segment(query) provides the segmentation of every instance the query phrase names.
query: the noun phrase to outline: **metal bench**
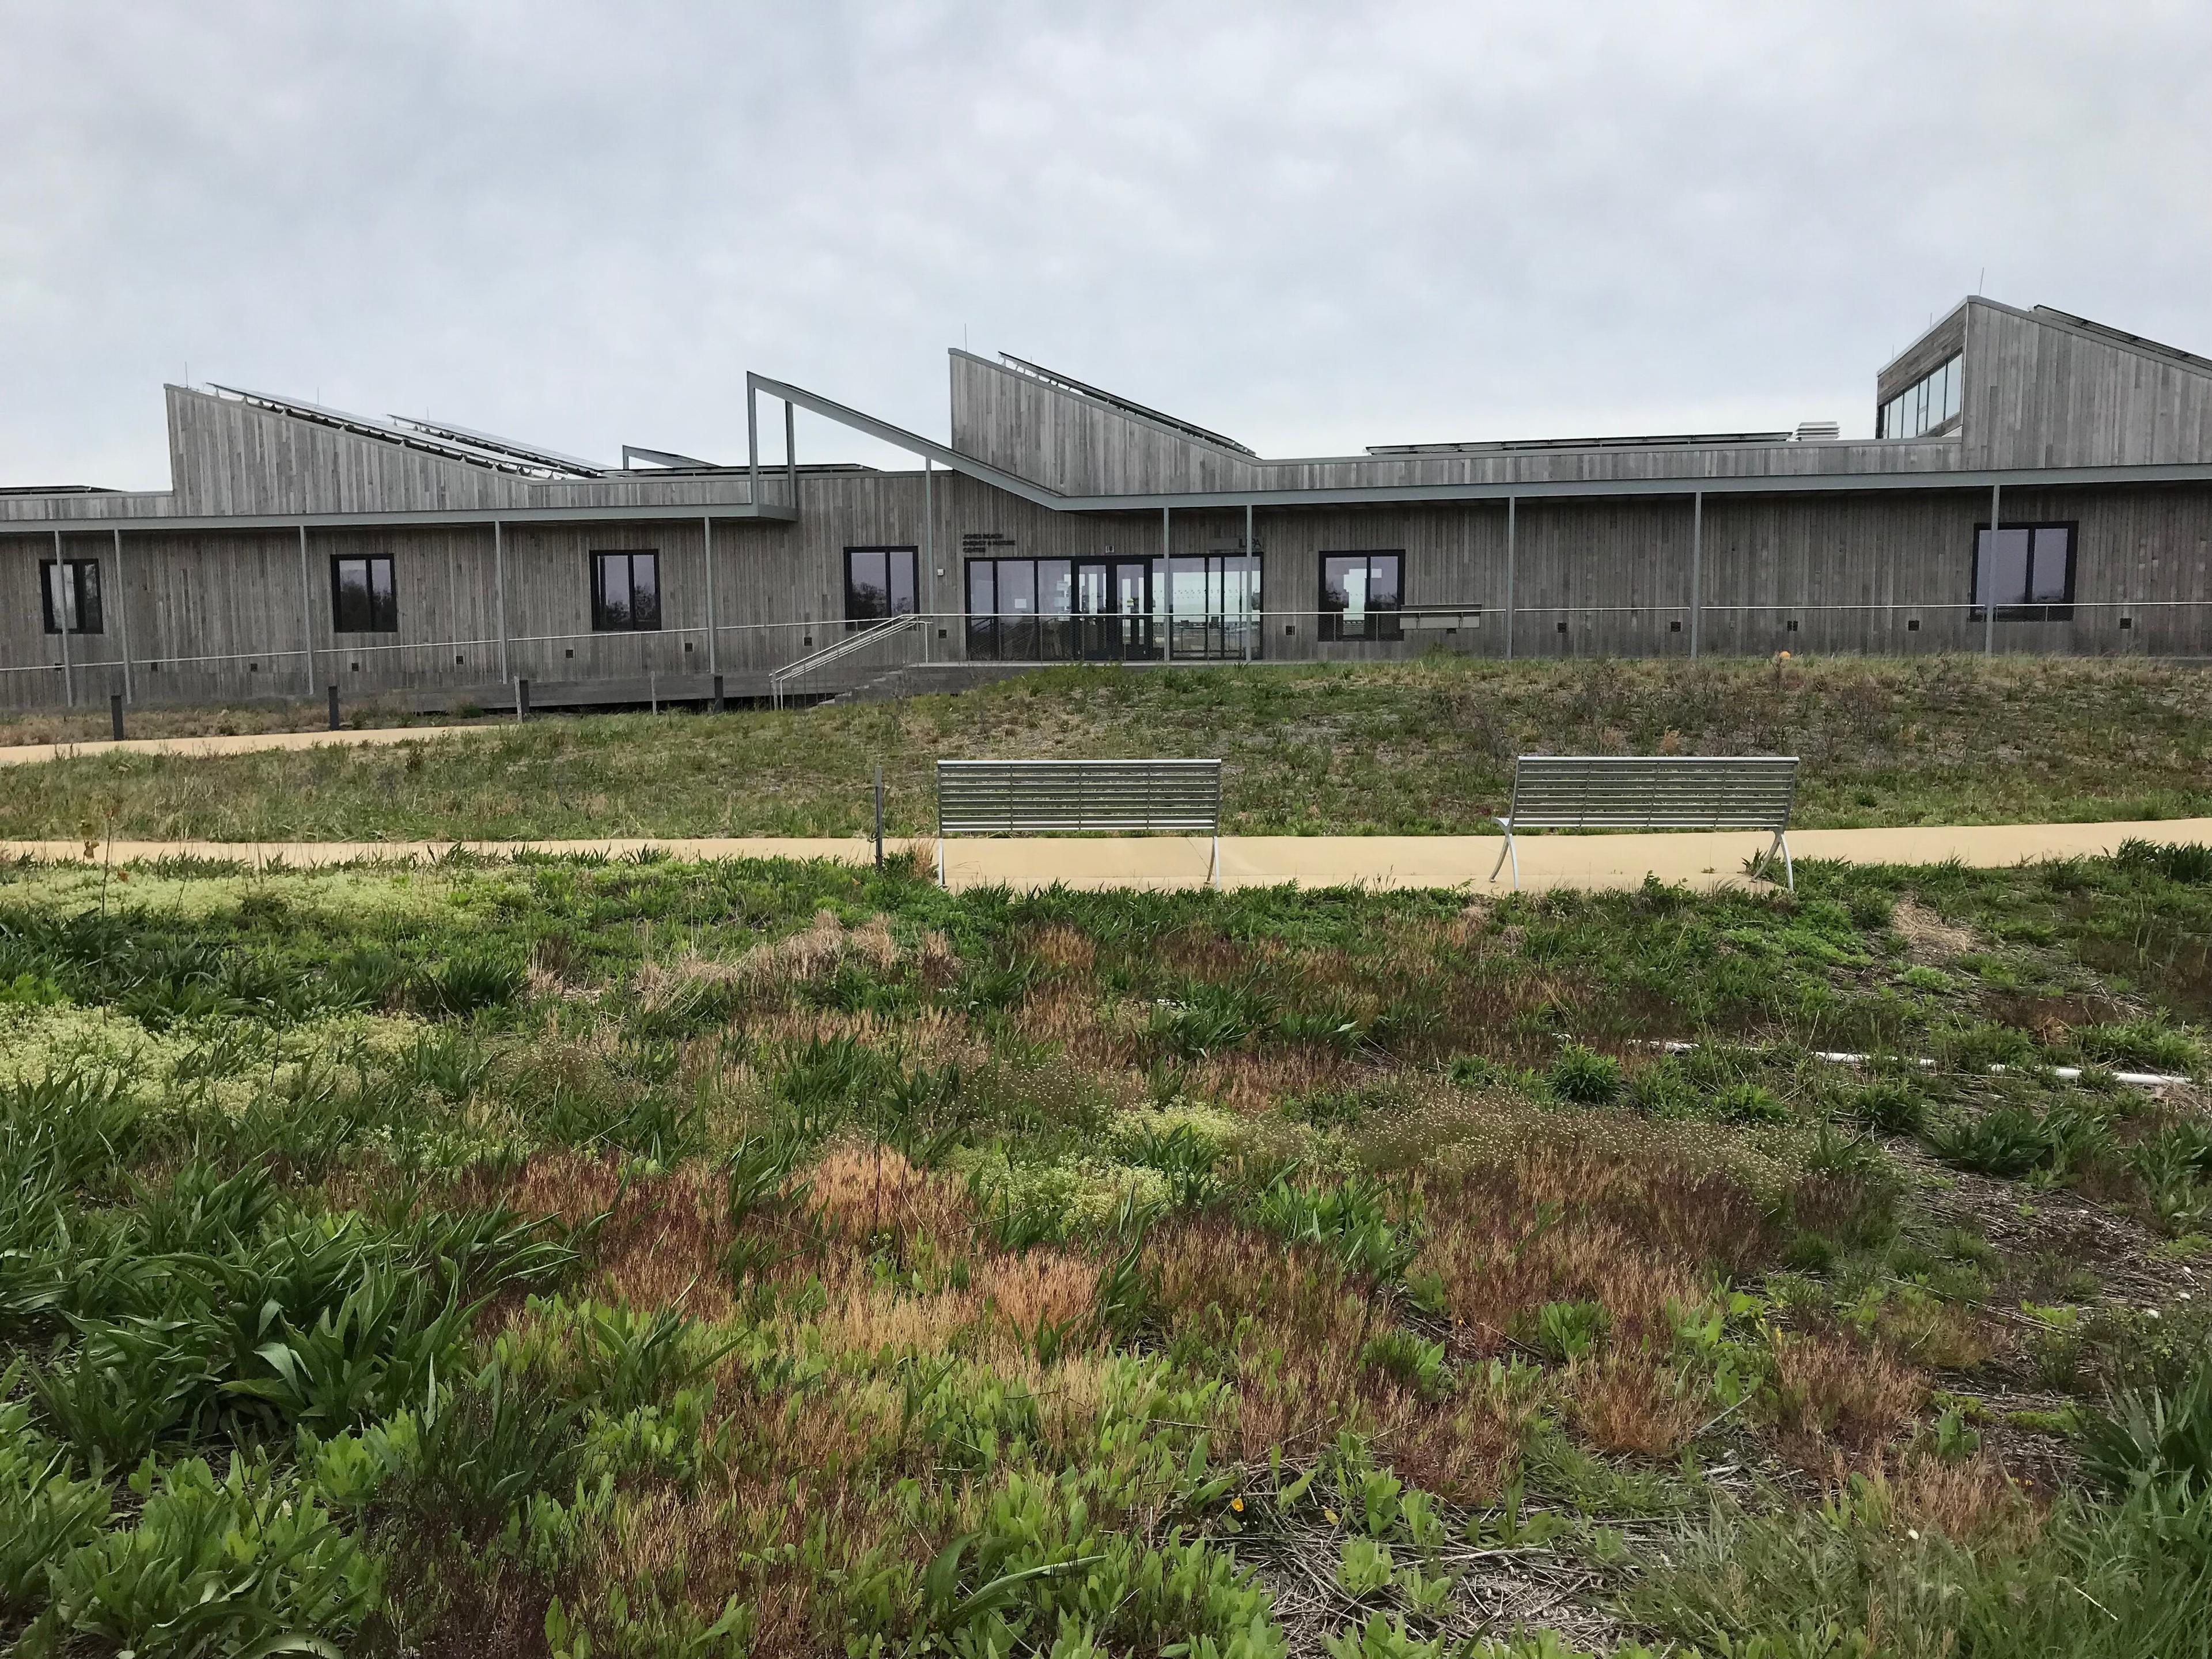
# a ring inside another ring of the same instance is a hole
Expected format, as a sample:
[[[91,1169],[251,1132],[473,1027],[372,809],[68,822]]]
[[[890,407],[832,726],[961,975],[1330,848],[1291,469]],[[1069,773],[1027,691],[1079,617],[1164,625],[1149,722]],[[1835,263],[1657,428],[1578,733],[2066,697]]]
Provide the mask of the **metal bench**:
[[[937,764],[938,836],[937,874],[941,886],[945,881],[945,838],[951,835],[1017,835],[1103,832],[1205,835],[1212,838],[1208,880],[1219,890],[1220,761],[1217,759],[1140,759],[1137,760],[940,760]]]
[[[1774,840],[1753,868],[1765,866],[1779,851],[1791,891],[1795,878],[1785,834],[1793,804],[1799,759],[1794,757],[1520,757],[1516,759],[1513,799],[1507,816],[1496,820],[1505,830],[1505,845],[1490,878],[1511,858],[1515,890],[1520,886],[1515,833],[1524,829],[1692,830],[1751,829],[1772,831]]]

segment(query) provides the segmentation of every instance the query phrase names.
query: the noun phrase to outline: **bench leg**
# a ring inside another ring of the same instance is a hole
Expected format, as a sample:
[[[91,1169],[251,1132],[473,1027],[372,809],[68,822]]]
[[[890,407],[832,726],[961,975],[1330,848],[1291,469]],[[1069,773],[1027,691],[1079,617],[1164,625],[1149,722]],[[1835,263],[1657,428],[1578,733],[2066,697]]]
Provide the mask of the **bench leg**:
[[[941,889],[945,888],[945,883],[944,837],[940,832],[936,846],[936,872],[939,884]]]
[[[1488,879],[1494,881],[1500,868],[1504,867],[1510,857],[1512,862],[1514,891],[1519,889],[1517,856],[1511,824],[1509,820],[1496,820],[1504,830],[1504,845]]]
[[[1786,832],[1778,831],[1775,844],[1780,850],[1784,862],[1786,887],[1794,893],[1794,868],[1786,839]],[[1772,854],[1770,850],[1769,857],[1770,862]]]
[[[1212,890],[1218,893],[1222,891],[1219,853],[1219,838],[1217,833],[1212,838],[1209,875]]]

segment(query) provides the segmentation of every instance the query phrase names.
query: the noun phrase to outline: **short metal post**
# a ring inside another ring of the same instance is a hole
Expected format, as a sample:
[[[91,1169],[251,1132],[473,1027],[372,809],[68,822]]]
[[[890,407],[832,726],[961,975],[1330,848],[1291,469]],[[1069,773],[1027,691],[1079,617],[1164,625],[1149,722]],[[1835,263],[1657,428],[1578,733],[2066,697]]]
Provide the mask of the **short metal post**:
[[[878,760],[873,769],[873,828],[875,869],[880,873],[884,866],[884,786],[882,764]]]
[[[517,723],[521,723],[528,717],[530,708],[530,679],[525,676],[515,679],[515,709]]]
[[[712,688],[712,706],[714,713],[720,714],[726,712],[725,677],[718,673],[713,677]]]
[[[327,686],[327,708],[329,730],[336,731],[341,729],[342,722],[341,719],[339,687],[335,682]]]
[[[120,743],[125,738],[124,699],[121,692],[110,693],[110,707],[112,733],[113,740]]]

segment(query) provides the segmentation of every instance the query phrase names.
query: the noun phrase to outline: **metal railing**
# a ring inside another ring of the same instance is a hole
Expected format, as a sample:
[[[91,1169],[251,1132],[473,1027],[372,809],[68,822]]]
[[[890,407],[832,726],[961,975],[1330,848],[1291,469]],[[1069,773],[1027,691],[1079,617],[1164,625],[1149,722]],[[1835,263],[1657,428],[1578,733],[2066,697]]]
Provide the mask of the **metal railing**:
[[[858,631],[785,666],[770,671],[769,687],[773,705],[781,709],[789,690],[799,680],[871,649],[882,647],[918,629],[927,619],[920,613],[909,613],[864,626]]]
[[[103,635],[70,635],[66,661],[54,636],[45,636],[54,659],[0,665],[0,707],[101,707],[118,690],[129,703],[232,696],[319,696],[331,682],[366,696],[561,681],[563,647],[591,647],[593,661],[568,664],[578,679],[695,680],[724,673],[779,696],[862,653],[924,642],[920,659],[1046,666],[1095,662],[1196,665],[1323,659],[1341,647],[1412,656],[1431,648],[1489,658],[1764,656],[1781,649],[1864,655],[2112,655],[2191,662],[2212,657],[2212,599],[2081,599],[2042,607],[1999,607],[1994,620],[1975,602],[1867,600],[1812,603],[1709,599],[1694,611],[1680,601],[1595,605],[1427,601],[1347,623],[1340,613],[1289,608],[1230,612],[1225,632],[1197,652],[1199,620],[1157,611],[1133,617],[972,617],[961,611],[911,613],[841,635],[818,651],[803,641],[853,626],[837,618],[690,625],[650,630],[349,641],[319,637],[309,647],[283,642],[221,653],[133,650],[102,656]],[[1127,648],[1111,648],[1104,629],[1119,623]],[[945,635],[948,649],[935,650],[931,629]],[[45,677],[26,697],[23,676]],[[171,675],[185,683],[165,697]]]

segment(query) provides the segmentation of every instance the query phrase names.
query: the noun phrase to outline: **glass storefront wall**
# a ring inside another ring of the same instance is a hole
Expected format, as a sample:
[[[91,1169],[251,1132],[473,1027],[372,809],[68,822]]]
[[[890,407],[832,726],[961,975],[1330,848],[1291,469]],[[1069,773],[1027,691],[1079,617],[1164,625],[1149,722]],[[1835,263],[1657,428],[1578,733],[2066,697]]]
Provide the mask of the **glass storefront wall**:
[[[1242,659],[1261,654],[1259,561],[1245,554],[1212,554],[1166,560],[1105,557],[1073,561],[1000,557],[969,560],[967,567],[967,646],[969,658],[1014,661],[1122,660],[1158,658]]]

